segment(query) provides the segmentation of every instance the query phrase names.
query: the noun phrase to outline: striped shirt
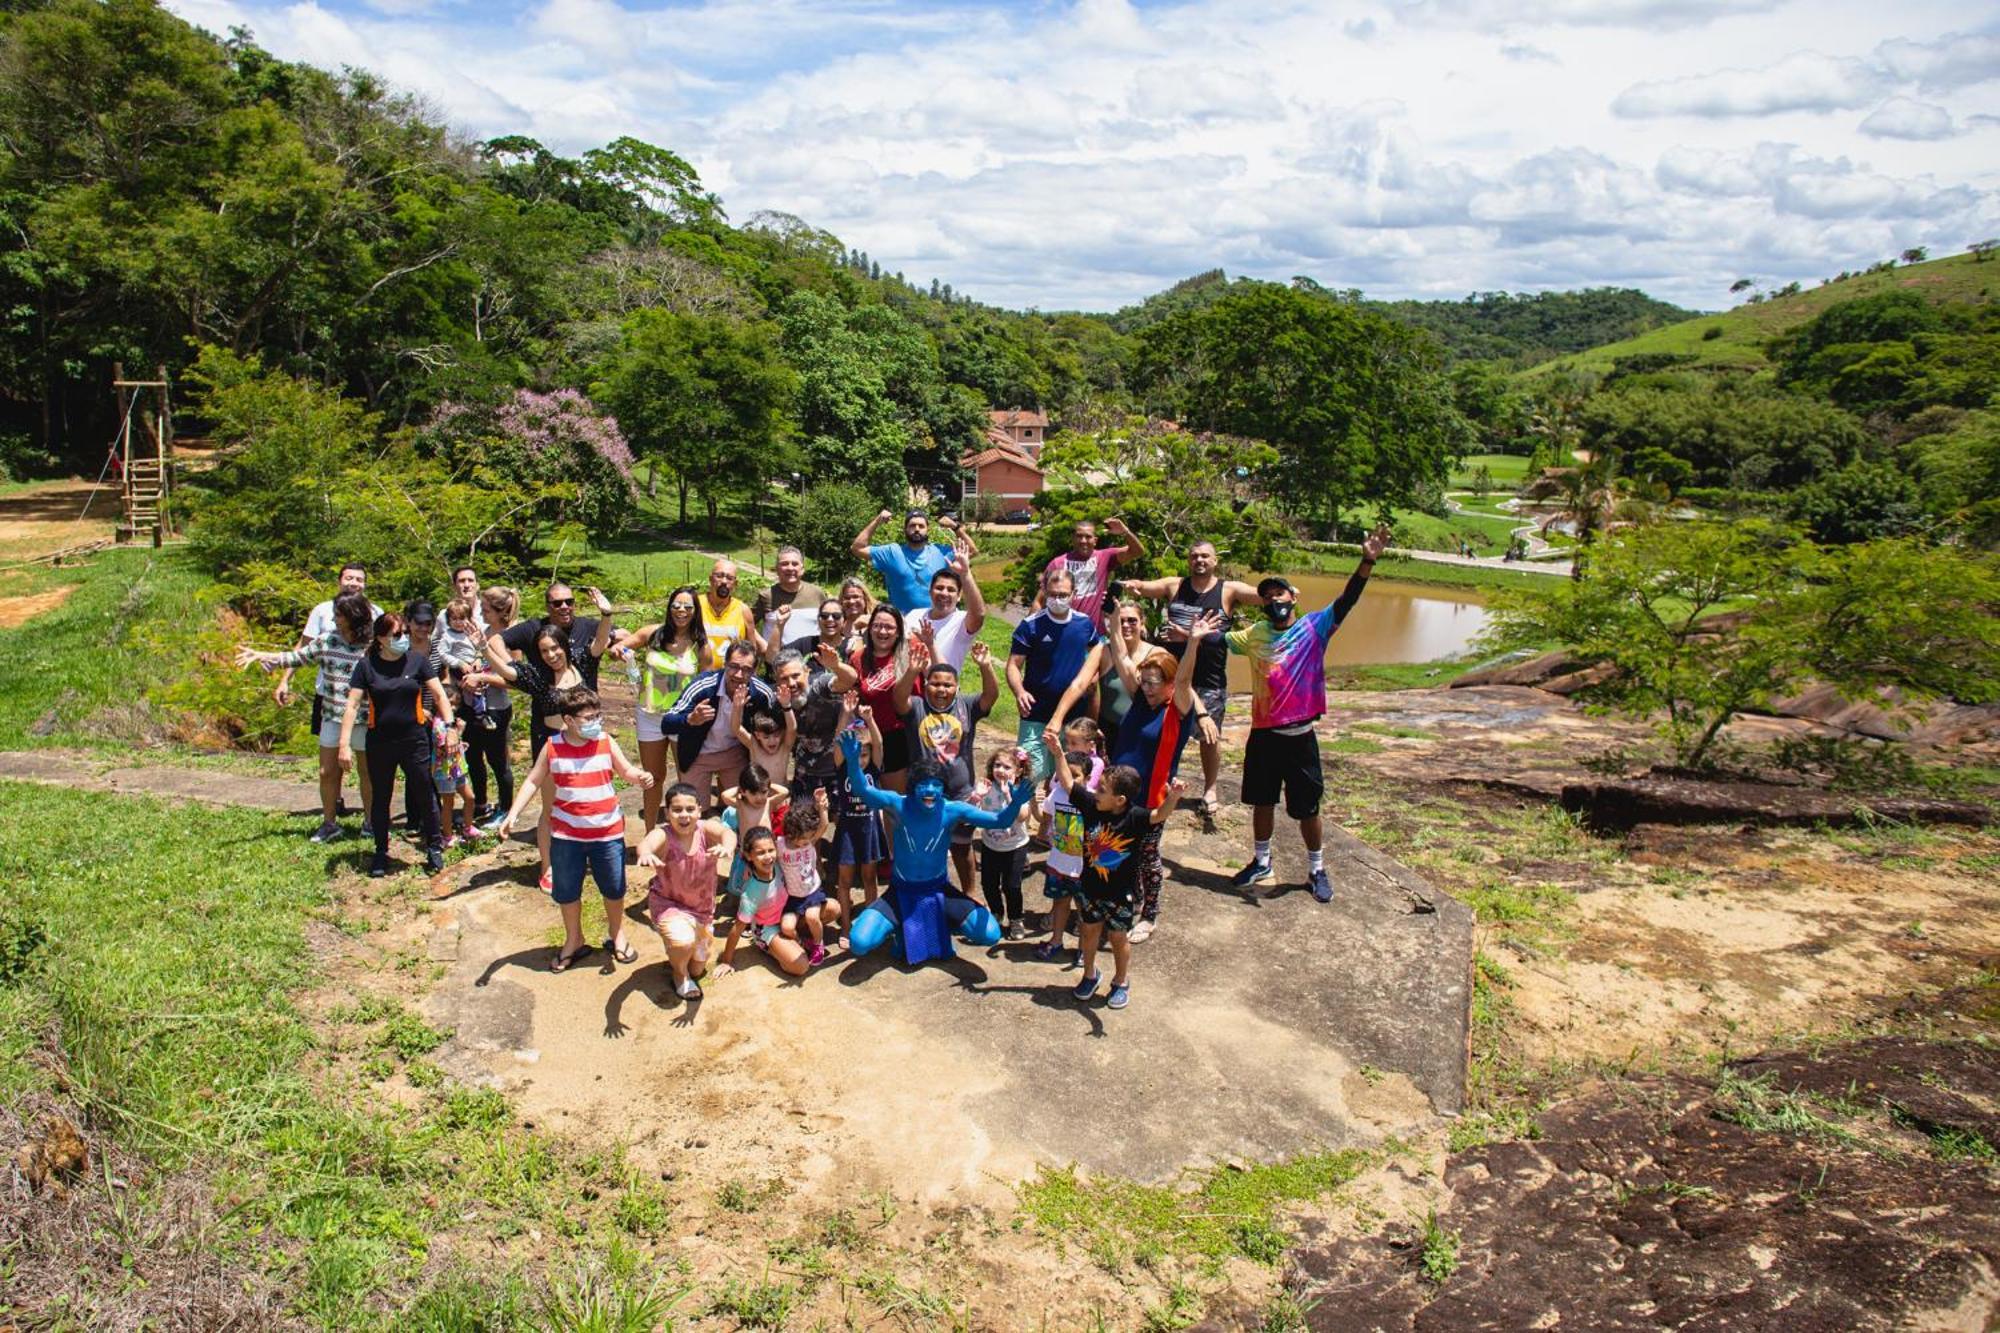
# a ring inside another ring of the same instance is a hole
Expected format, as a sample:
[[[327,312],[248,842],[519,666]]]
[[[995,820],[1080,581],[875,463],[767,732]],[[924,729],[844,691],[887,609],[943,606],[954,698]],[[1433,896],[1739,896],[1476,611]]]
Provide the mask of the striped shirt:
[[[349,689],[349,682],[355,665],[368,649],[368,643],[350,644],[335,631],[326,633],[304,647],[282,653],[277,660],[279,667],[292,668],[311,663],[318,664],[314,691],[323,702],[344,706]]]
[[[610,742],[608,737],[573,745],[558,732],[547,742],[548,770],[552,791],[551,836],[576,841],[623,839],[625,818],[614,791]]]

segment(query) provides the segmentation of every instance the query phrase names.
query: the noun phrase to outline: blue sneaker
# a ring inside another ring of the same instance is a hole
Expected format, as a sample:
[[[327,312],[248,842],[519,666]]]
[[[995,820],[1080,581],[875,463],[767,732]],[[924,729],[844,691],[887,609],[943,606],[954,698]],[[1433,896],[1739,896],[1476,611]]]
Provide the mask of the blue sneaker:
[[[1099,974],[1092,972],[1080,981],[1073,990],[1073,997],[1080,1001],[1088,1001],[1094,998],[1100,985],[1101,979]]]
[[[1322,868],[1310,872],[1308,882],[1309,888],[1314,899],[1321,904],[1329,903],[1334,895],[1327,872]]]
[[[1243,888],[1272,877],[1273,872],[1269,861],[1259,862],[1253,860],[1233,876],[1231,881],[1232,887]]]
[[[1107,1007],[1111,1009],[1122,1009],[1127,1006],[1129,999],[1129,985],[1124,983],[1114,983],[1107,999]]]

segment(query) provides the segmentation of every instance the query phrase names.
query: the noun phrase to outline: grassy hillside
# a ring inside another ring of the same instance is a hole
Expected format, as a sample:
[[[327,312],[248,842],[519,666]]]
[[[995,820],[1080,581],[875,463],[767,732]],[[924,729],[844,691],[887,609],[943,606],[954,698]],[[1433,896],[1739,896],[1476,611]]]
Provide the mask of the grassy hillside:
[[[2000,259],[1980,262],[1967,254],[1855,276],[1786,296],[1680,322],[1538,365],[1522,373],[1526,381],[1561,370],[1607,373],[1619,359],[1649,354],[1692,355],[1697,366],[1756,370],[1768,365],[1762,347],[1770,337],[1807,321],[1834,304],[1900,288],[1919,290],[1937,301],[1984,302],[2000,294]]]

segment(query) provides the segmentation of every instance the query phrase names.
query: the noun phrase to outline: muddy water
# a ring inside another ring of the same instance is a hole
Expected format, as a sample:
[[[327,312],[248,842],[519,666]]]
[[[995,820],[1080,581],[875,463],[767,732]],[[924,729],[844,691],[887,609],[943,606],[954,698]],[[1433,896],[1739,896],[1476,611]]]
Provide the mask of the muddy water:
[[[1430,661],[1464,652],[1486,624],[1487,616],[1480,591],[1374,579],[1333,641],[1327,660],[1332,664],[1401,663]],[[1301,607],[1315,611],[1333,601],[1345,586],[1345,576],[1289,575],[1298,588]],[[1249,684],[1242,660],[1231,658],[1231,690],[1248,690]],[[1006,565],[983,566],[977,571],[982,580],[998,580]]]
[[[1488,616],[1478,591],[1372,578],[1357,604],[1334,637],[1327,659],[1330,664],[1401,663],[1429,661],[1463,652],[1485,626]],[[1300,607],[1317,610],[1338,597],[1346,582],[1343,576],[1287,575],[1298,589]],[[1248,690],[1247,668],[1240,658],[1231,656],[1230,683],[1232,690]]]

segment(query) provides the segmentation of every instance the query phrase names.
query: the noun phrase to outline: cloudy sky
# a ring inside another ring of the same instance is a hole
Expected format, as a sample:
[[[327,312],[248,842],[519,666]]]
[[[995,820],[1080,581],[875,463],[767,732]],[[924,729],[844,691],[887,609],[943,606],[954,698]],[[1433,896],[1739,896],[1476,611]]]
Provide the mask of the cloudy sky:
[[[764,208],[798,214],[919,283],[937,277],[982,300],[1016,307],[1112,309],[1208,267],[1280,280],[1298,274],[1383,297],[1627,284],[1700,309],[1724,306],[1733,278],[1807,282],[1924,244],[1940,255],[2000,232],[2000,7],[1928,0],[1406,0],[1345,4],[1233,0],[895,4],[864,0],[321,0],[166,0],[171,9],[217,33],[241,24],[277,54],[322,65],[363,65],[424,96],[470,136],[525,133],[570,153],[630,134],[688,156],[737,222]]]

